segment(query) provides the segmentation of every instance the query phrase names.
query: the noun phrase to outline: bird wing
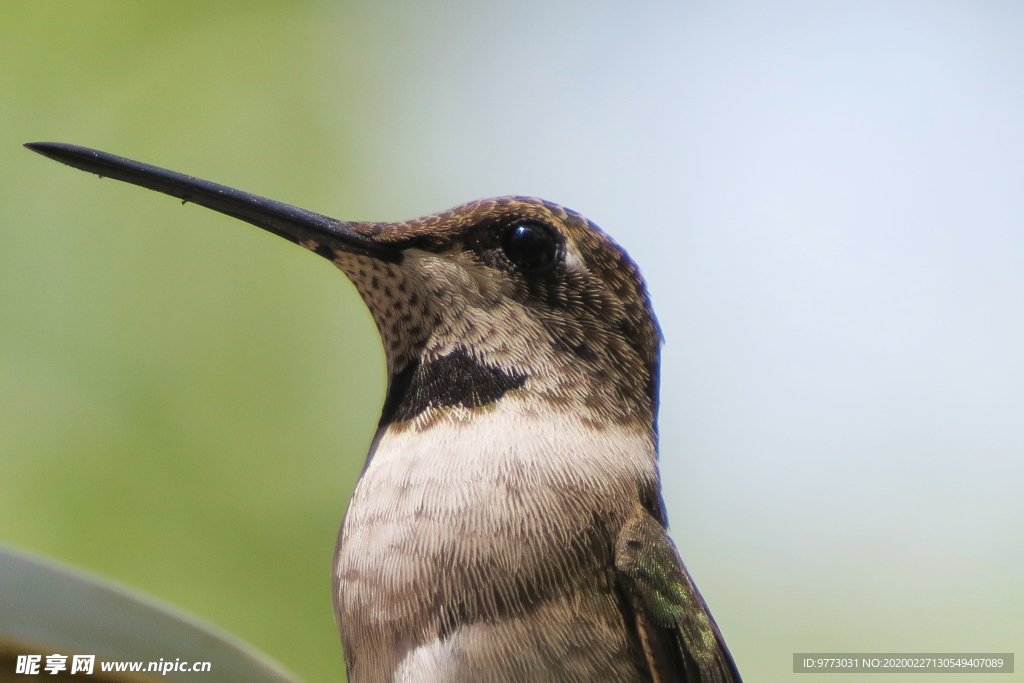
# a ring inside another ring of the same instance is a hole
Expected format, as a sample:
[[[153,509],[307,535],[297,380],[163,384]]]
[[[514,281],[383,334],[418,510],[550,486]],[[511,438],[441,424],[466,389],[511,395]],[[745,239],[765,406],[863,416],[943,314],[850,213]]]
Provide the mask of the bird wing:
[[[615,559],[618,581],[631,606],[638,636],[651,671],[653,683],[741,683],[741,678],[722,636],[705,603],[690,577],[665,529],[642,507],[623,526],[617,538]]]

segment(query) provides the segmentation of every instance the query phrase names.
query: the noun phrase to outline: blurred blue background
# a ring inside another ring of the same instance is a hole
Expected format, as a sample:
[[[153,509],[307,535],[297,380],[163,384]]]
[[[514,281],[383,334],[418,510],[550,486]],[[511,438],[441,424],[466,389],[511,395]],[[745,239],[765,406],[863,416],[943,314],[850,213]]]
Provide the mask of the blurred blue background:
[[[19,147],[33,139],[74,142],[154,163],[347,219],[399,220],[500,193],[539,195],[583,212],[624,244],[645,272],[665,336],[661,424],[664,485],[674,536],[749,682],[790,680],[793,651],[1024,651],[1024,191],[1024,4],[998,1],[585,3],[67,2],[2,1],[0,104],[0,539],[119,580],[173,602],[252,642],[313,683],[343,678],[330,601],[330,565],[336,530],[374,428],[383,390],[383,359],[375,331],[352,286],[325,261],[243,223],[133,187],[75,172]]]

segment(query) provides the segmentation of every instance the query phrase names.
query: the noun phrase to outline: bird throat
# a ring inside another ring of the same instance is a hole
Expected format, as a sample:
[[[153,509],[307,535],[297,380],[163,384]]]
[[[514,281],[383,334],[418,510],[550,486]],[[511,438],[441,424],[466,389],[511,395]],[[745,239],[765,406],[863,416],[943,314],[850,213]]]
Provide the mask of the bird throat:
[[[508,392],[521,388],[527,380],[526,375],[488,365],[476,360],[463,348],[457,348],[446,355],[427,361],[421,359],[411,362],[391,379],[382,413],[380,427],[394,423],[410,421],[432,410],[439,411],[449,408],[470,409],[484,407],[496,402]]]

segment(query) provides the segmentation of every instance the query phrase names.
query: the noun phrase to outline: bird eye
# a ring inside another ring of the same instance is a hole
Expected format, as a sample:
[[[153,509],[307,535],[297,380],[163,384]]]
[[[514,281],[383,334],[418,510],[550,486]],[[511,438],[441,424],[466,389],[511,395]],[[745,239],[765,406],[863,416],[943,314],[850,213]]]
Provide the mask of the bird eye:
[[[550,229],[541,224],[529,222],[522,222],[511,225],[505,232],[502,239],[502,249],[511,262],[525,272],[535,272],[547,269],[555,265],[559,256],[559,243]]]

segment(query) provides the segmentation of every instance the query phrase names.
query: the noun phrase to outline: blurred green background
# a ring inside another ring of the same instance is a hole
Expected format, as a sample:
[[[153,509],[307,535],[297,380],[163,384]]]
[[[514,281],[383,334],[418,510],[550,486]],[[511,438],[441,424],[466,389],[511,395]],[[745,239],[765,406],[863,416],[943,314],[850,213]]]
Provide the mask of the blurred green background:
[[[344,101],[366,97],[365,84],[325,58],[324,43],[358,40],[358,12],[331,24],[329,8],[262,2],[72,3],[3,2],[0,36],[5,54],[0,79],[0,538],[132,585],[202,616],[253,643],[311,681],[341,680],[342,660],[331,607],[330,564],[338,525],[374,428],[383,391],[383,360],[372,322],[348,282],[327,263],[236,221],[44,161],[19,146],[28,140],[57,139],[111,150],[341,216],[366,215],[359,198],[359,158],[348,143],[364,120],[343,127],[323,113],[344,111]]]
[[[246,224],[150,192],[69,169],[21,148],[26,141],[53,140],[89,145],[350,220],[399,220],[498,194],[536,194],[582,211],[623,243],[645,271],[665,336],[661,432],[665,493],[674,536],[749,682],[790,680],[793,651],[1024,651],[1024,420],[1024,192],[1024,9],[1014,2],[522,2],[73,2],[0,0],[0,539],[129,584],[202,616],[259,647],[312,683],[342,679],[342,660],[330,601],[330,565],[337,529],[376,422],[383,391],[383,358],[372,322],[349,283],[325,261]]]

